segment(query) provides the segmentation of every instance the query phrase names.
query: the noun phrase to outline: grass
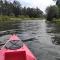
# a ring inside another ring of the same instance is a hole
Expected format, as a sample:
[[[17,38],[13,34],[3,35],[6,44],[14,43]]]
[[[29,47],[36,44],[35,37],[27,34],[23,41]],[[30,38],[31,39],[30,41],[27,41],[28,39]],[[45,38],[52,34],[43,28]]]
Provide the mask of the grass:
[[[60,25],[60,19],[55,19],[52,21],[56,24]]]
[[[6,16],[0,16],[0,32],[2,30],[6,30],[15,28],[16,30],[16,26],[13,24],[15,24],[20,21],[18,20],[14,20],[10,18],[12,17]]]
[[[37,19],[42,20],[39,18],[31,18],[28,16],[24,16],[22,15],[17,17],[13,16],[4,16],[0,15],[0,31],[3,30],[16,29],[18,27],[14,26],[17,24],[15,23],[18,23],[23,20],[39,20]]]

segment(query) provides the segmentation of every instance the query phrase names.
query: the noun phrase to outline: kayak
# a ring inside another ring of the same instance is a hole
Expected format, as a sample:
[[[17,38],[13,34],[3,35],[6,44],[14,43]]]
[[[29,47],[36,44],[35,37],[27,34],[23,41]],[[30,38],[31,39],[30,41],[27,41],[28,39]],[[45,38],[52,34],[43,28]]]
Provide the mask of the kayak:
[[[5,43],[5,46],[4,44],[0,51],[0,60],[36,60],[36,58],[33,54],[28,48],[26,44],[23,43],[19,37],[15,34],[11,35],[10,39],[6,41],[8,42]]]

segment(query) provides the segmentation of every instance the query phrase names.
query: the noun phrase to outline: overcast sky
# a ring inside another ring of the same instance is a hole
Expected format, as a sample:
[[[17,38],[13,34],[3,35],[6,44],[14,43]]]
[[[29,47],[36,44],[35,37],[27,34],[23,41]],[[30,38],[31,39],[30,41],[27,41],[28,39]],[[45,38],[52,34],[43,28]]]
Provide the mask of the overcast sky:
[[[21,2],[20,3],[24,6],[29,7],[27,6],[31,7],[35,7],[33,8],[37,7],[41,9],[43,11],[45,11],[46,7],[52,5],[54,5],[56,3],[52,0],[17,0]],[[12,1],[13,0],[11,0],[11,1]]]

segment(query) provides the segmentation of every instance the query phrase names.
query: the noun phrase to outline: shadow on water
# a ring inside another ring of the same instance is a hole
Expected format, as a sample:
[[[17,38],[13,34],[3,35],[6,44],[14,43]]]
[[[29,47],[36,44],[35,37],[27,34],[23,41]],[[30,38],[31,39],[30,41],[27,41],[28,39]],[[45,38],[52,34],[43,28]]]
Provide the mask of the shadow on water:
[[[49,34],[53,33],[55,35],[51,38],[53,39],[52,42],[52,43],[56,45],[60,45],[60,25],[59,25],[52,23],[48,22],[50,23],[47,23],[47,28],[48,26],[47,33],[51,33]]]
[[[4,43],[9,39],[10,35],[8,35],[14,32],[19,36],[22,41],[23,39],[23,41],[33,53],[37,58],[37,60],[60,60],[60,45],[59,47],[60,41],[60,33],[59,35],[60,31],[59,26],[55,25],[56,24],[49,22],[44,21],[46,20],[25,20],[27,21],[22,21],[19,23],[17,24],[19,25],[15,25],[16,29],[9,30],[4,32],[5,33],[0,36],[0,40],[3,44]],[[1,49],[1,45],[0,47]]]

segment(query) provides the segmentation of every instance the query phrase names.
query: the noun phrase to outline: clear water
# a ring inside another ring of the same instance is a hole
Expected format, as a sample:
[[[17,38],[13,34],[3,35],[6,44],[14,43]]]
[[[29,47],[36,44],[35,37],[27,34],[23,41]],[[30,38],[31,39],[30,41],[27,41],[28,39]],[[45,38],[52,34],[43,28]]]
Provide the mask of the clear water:
[[[60,60],[60,48],[59,41],[60,43],[59,39],[60,41],[60,36],[59,32],[60,34],[59,25],[58,26],[53,23],[47,22],[44,20],[27,20],[25,21],[21,21],[18,26],[18,30],[15,31],[17,34],[21,39],[22,40],[26,39],[25,40],[27,39],[28,40],[24,42],[36,57],[37,59],[38,60]],[[4,35],[0,37],[0,39],[2,42],[6,42],[8,40],[9,36],[10,35]],[[33,38],[35,39],[30,39]]]

